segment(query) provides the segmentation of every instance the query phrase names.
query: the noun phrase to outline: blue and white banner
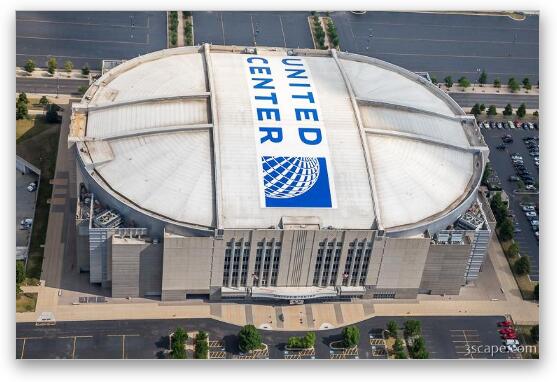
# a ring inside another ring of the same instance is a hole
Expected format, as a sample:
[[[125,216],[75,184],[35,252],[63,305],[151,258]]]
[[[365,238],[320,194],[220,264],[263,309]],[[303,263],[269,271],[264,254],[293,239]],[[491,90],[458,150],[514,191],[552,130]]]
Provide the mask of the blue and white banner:
[[[316,92],[307,63],[301,57],[277,57],[247,56],[245,61],[255,128],[256,147],[260,188],[261,206],[279,208],[336,208],[332,169],[326,133]]]

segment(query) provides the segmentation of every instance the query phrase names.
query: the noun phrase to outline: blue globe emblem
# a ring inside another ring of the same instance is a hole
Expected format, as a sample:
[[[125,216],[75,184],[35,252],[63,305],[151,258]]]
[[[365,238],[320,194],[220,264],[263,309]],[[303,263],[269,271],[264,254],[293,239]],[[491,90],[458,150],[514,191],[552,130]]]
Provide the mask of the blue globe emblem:
[[[270,198],[281,199],[293,198],[303,194],[312,188],[316,183],[320,173],[319,159],[311,157],[274,157],[266,156],[262,158],[265,193],[266,197]]]

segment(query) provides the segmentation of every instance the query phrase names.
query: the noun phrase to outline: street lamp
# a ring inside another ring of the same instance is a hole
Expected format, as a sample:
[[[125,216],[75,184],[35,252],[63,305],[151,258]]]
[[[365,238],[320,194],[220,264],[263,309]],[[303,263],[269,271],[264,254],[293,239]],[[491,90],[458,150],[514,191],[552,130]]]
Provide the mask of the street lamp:
[[[480,68],[476,68],[476,72],[478,73],[477,81],[479,82],[479,74],[481,70]],[[473,87],[473,91],[475,91],[475,85],[476,81],[475,80]]]

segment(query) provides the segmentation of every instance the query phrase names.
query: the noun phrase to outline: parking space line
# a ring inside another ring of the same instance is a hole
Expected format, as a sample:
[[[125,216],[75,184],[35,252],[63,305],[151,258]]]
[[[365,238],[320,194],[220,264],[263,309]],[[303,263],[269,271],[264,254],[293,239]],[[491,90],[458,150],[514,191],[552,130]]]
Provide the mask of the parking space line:
[[[281,25],[281,29],[284,45],[285,49],[287,46],[285,36],[283,25],[282,19],[281,15],[277,16],[279,17],[280,25]]]

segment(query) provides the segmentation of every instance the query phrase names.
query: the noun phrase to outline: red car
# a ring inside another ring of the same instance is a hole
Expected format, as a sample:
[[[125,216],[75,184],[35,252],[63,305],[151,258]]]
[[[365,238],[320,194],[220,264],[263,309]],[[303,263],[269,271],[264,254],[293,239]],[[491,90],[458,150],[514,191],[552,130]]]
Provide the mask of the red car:
[[[502,338],[506,340],[507,339],[518,339],[517,335],[514,333],[512,334],[505,334],[501,335]]]
[[[501,321],[503,322],[498,322],[498,326],[506,327],[507,328],[511,326],[512,324],[512,322],[508,321]]]
[[[515,333],[514,329],[510,328],[503,328],[505,329],[500,329],[499,332],[501,334],[513,334]]]

